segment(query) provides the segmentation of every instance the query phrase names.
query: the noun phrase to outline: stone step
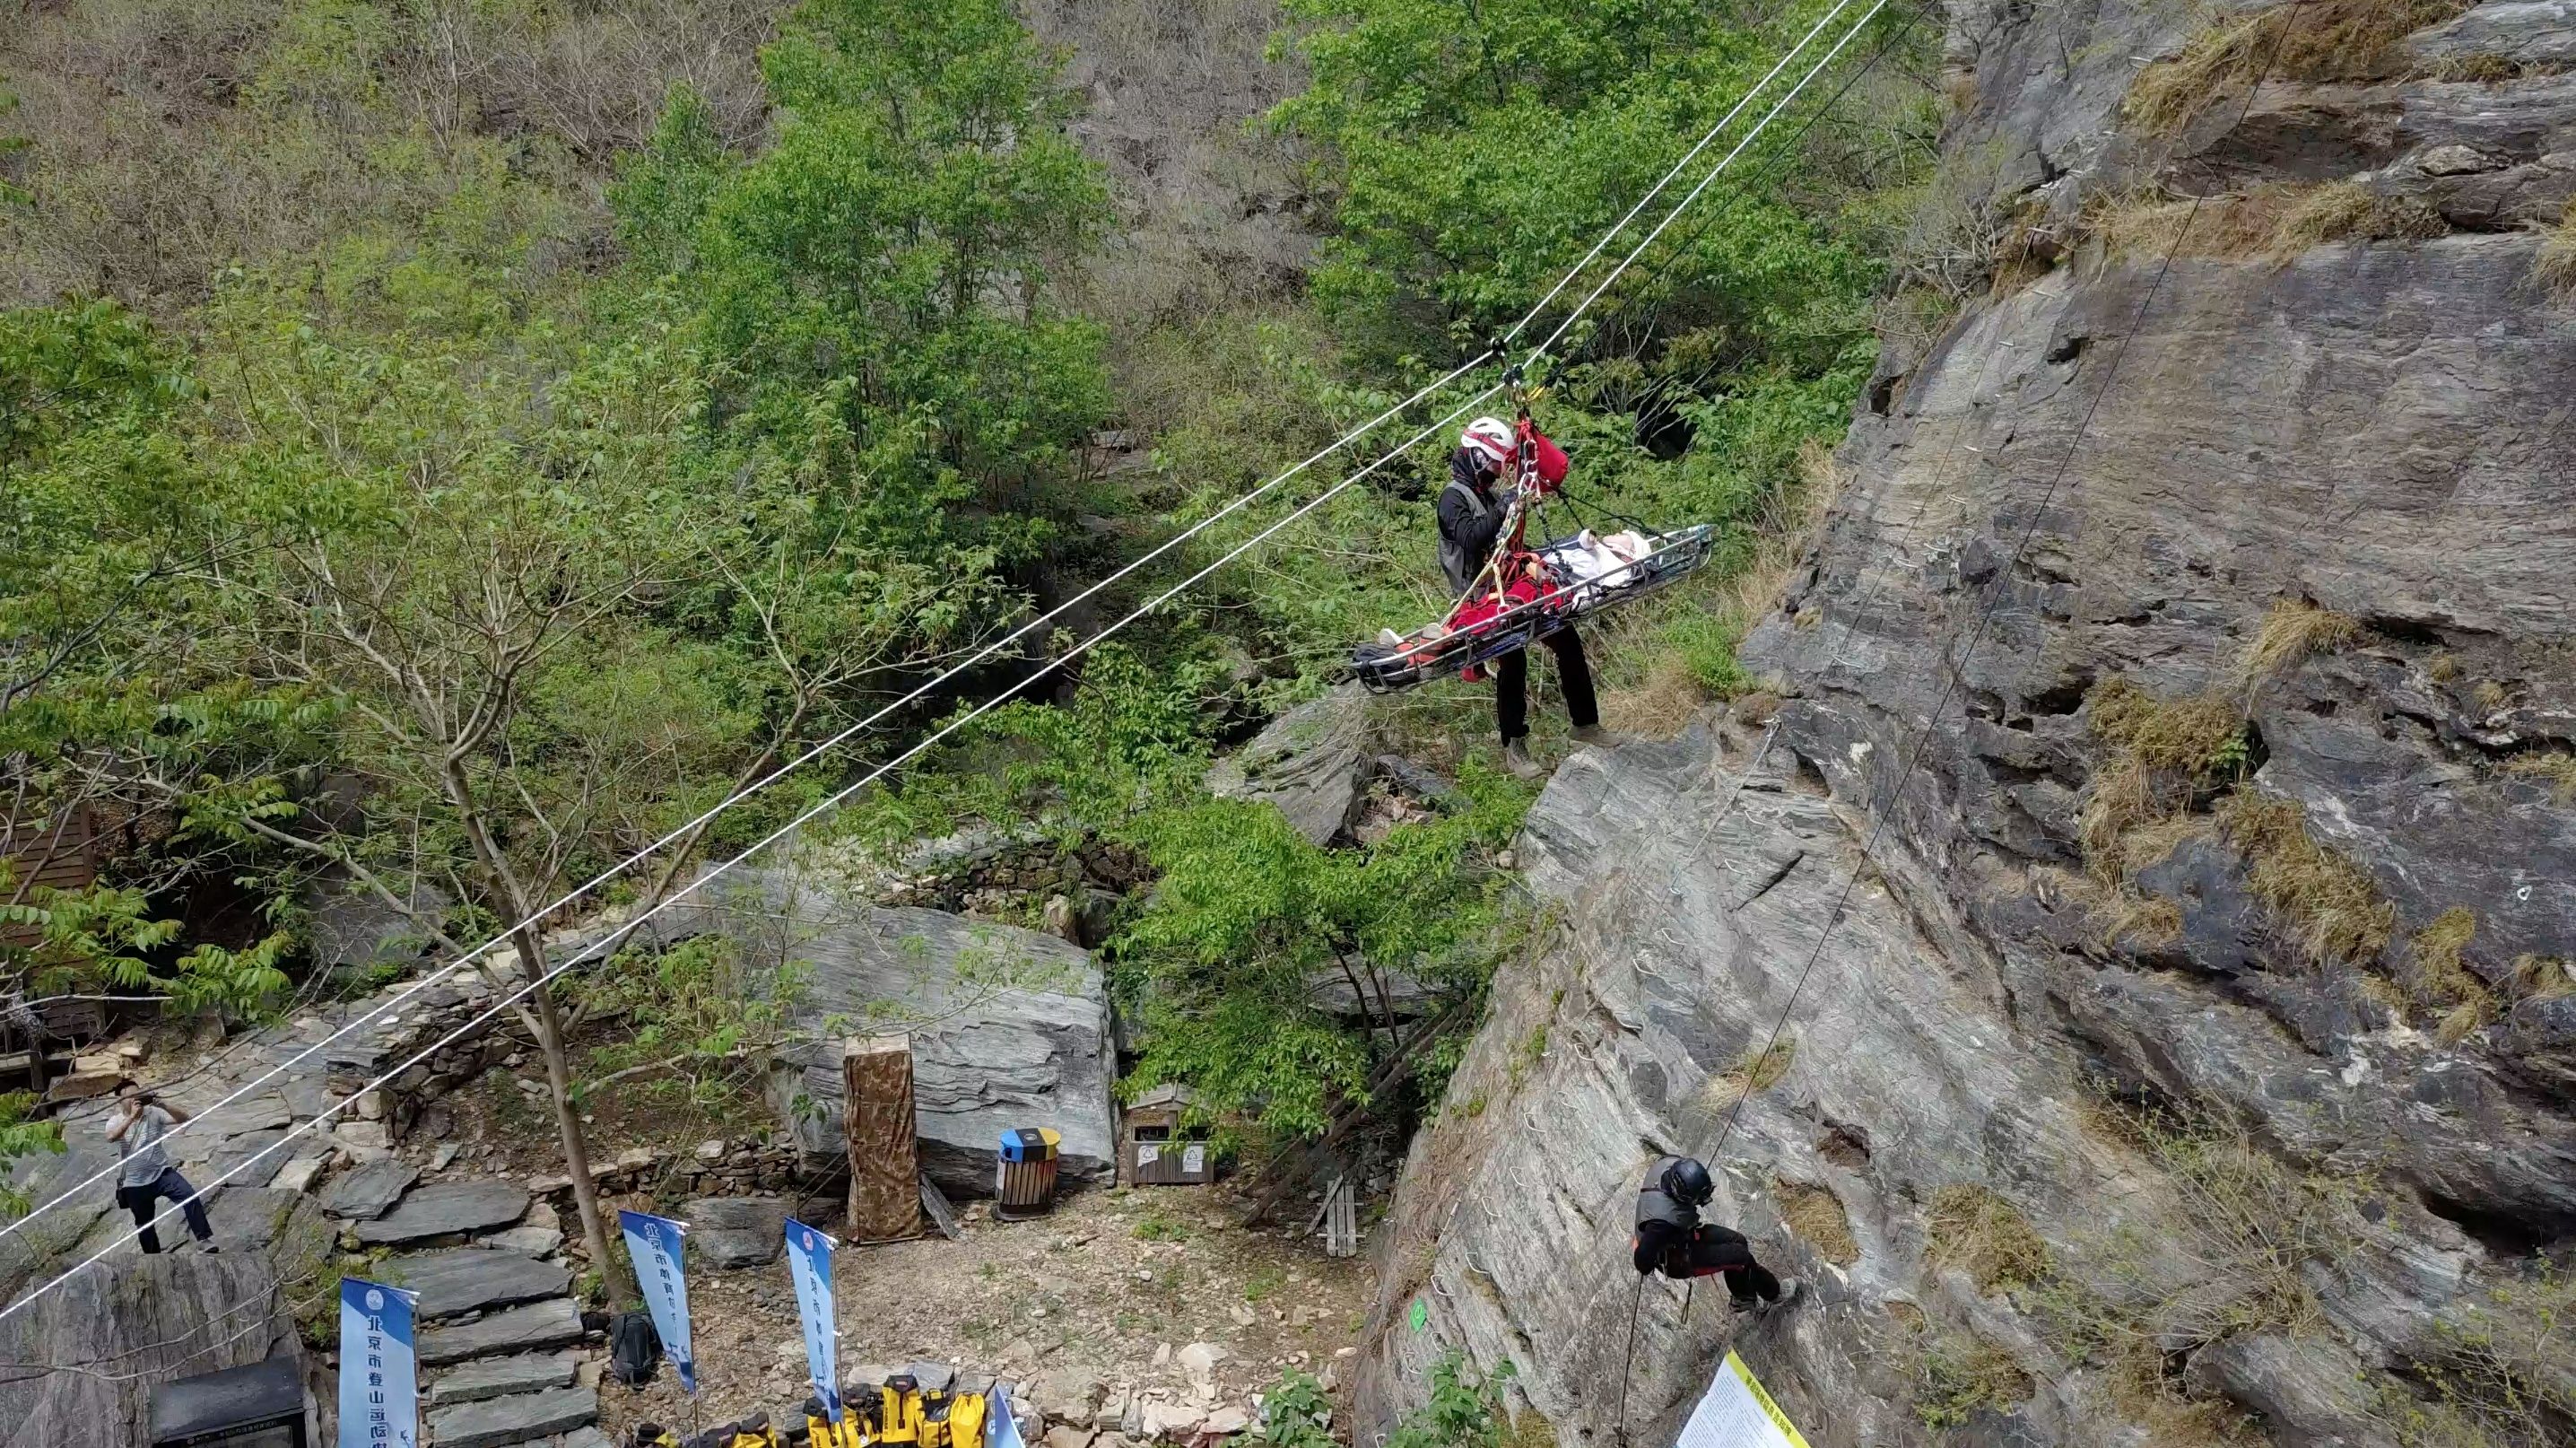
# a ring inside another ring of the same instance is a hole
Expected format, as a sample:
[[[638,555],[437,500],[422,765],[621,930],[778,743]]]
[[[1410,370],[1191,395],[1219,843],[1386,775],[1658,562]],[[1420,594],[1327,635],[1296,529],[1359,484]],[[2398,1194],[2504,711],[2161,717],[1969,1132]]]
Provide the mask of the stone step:
[[[514,1224],[525,1214],[530,1203],[528,1192],[512,1183],[491,1179],[439,1183],[413,1189],[385,1217],[356,1223],[354,1229],[362,1245],[399,1245],[498,1229]]]
[[[613,1448],[611,1440],[594,1426],[577,1429],[558,1440],[557,1448]]]
[[[598,1416],[597,1392],[589,1388],[571,1387],[490,1398],[450,1407],[428,1415],[428,1442],[436,1448],[501,1448],[575,1430],[595,1423]]]
[[[372,1220],[380,1218],[393,1208],[418,1177],[418,1169],[400,1159],[389,1157],[360,1166],[333,1179],[320,1200],[325,1213],[345,1219]]]
[[[440,1318],[564,1295],[571,1280],[566,1267],[507,1252],[471,1246],[399,1256],[385,1263],[386,1280],[419,1294],[414,1312],[423,1319]]]
[[[504,1310],[471,1322],[427,1329],[419,1335],[418,1362],[429,1367],[500,1355],[558,1348],[579,1342],[583,1335],[580,1311],[570,1298],[556,1298]]]
[[[582,1356],[576,1351],[536,1353],[478,1359],[458,1366],[437,1376],[427,1386],[426,1403],[433,1409],[495,1397],[572,1386]]]

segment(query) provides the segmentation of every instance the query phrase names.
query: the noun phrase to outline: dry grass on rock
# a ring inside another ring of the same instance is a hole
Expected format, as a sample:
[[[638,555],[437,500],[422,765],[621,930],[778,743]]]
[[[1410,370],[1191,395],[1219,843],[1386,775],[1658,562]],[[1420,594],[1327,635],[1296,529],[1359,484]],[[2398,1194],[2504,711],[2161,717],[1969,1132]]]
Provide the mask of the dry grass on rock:
[[[2395,926],[2394,908],[2383,899],[2368,874],[2342,855],[2317,843],[2308,833],[2304,809],[2292,801],[2274,799],[2249,789],[2232,794],[2216,811],[2223,832],[2247,861],[2252,890],[2290,930],[2304,952],[2314,961],[2366,964],[2378,958],[2390,942]]]
[[[1928,1234],[1930,1260],[1938,1267],[1963,1269],[1984,1294],[2045,1281],[2054,1270],[2051,1252],[2024,1215],[1993,1190],[1977,1184],[1953,1184],[1935,1192]]]
[[[1914,1406],[1917,1418],[1928,1428],[1942,1432],[1967,1425],[1980,1410],[2005,1410],[2030,1398],[2035,1390],[2034,1380],[2008,1349],[1979,1335],[1947,1336],[1934,1343],[1921,1359]]]
[[[2412,937],[2404,983],[2415,1004],[2442,1013],[2435,1035],[2445,1044],[2455,1044],[2495,1018],[2495,1002],[2492,993],[2464,964],[2464,951],[2474,938],[2478,926],[2473,912],[2454,906]]]
[[[2557,224],[2542,228],[2543,241],[2534,263],[2535,277],[2553,298],[2563,302],[2576,300],[2576,201],[2571,201]]]
[[[2209,773],[2243,737],[2246,716],[2233,700],[2213,692],[2162,701],[2116,674],[2095,687],[2088,700],[2088,723],[2094,735],[2112,747],[2111,755],[2093,772],[2079,819],[2081,842],[2096,878],[2115,886],[2140,867],[2168,854],[2180,838],[2201,828],[2167,829],[2188,801],[2188,790],[2200,777]]]
[[[1846,1210],[1839,1197],[1828,1187],[1779,1179],[1774,1181],[1774,1196],[1784,1223],[1825,1260],[1839,1266],[1851,1266],[1859,1260],[1861,1253]]]
[[[1704,1091],[1704,1104],[1711,1110],[1723,1109],[1746,1097],[1769,1089],[1785,1077],[1796,1060],[1797,1042],[1794,1037],[1782,1036],[1776,1043],[1757,1051],[1748,1051],[1737,1064],[1710,1081]]]
[[[2154,258],[2168,254],[2211,260],[2266,260],[2285,265],[2315,247],[2339,242],[2424,240],[2447,235],[2450,226],[2438,212],[2411,198],[2380,195],[2359,182],[2344,181],[2318,184],[2266,183],[2249,190],[2196,200],[2150,190],[2113,193],[2094,200],[2085,210],[2084,229],[2112,259]]]
[[[2360,625],[2351,617],[2294,597],[2273,604],[2239,662],[2240,676],[2250,685],[2275,676],[2309,657],[2346,646],[2360,636]]]
[[[2471,9],[2476,0],[2295,0],[2251,15],[2213,16],[2175,58],[2146,67],[2132,87],[2124,109],[2129,123],[2152,135],[2176,135],[2217,99],[2239,95],[2260,76],[2314,83],[2387,78],[2406,70],[2405,38]]]
[[[2561,804],[2576,803],[2576,753],[2549,751],[2518,756],[2506,764],[2507,772],[2537,780],[2550,788],[2556,801]]]

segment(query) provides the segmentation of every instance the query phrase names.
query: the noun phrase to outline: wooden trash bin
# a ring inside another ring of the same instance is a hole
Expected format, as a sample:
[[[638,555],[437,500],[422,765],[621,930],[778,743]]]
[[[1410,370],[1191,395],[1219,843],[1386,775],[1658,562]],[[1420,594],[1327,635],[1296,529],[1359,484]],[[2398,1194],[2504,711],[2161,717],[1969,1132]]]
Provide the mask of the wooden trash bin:
[[[1205,1141],[1183,1139],[1183,1122],[1188,1111],[1198,1103],[1194,1092],[1180,1085],[1168,1083],[1152,1089],[1129,1106],[1123,1118],[1125,1168],[1129,1185],[1172,1185],[1205,1184],[1214,1180],[1214,1165]]]

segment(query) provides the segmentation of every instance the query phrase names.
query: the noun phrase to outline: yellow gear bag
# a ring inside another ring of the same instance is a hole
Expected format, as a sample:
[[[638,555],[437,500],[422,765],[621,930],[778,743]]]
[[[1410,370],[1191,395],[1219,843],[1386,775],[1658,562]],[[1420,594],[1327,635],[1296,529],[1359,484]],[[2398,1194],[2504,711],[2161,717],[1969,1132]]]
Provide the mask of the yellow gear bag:
[[[924,1406],[920,1393],[916,1390],[898,1392],[894,1387],[881,1388],[881,1409],[873,1442],[885,1444],[923,1444]]]

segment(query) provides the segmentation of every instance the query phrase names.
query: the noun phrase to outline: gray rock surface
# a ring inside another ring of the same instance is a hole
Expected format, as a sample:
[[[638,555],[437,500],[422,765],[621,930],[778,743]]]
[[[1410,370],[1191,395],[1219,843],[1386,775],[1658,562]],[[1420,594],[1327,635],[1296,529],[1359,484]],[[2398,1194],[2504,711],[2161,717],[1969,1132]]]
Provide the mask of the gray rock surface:
[[[581,1357],[577,1352],[531,1353],[466,1362],[438,1375],[426,1388],[425,1406],[433,1409],[495,1397],[570,1386]]]
[[[321,1206],[332,1216],[345,1219],[373,1220],[386,1214],[420,1175],[416,1167],[397,1158],[388,1157],[353,1168],[333,1178],[321,1196]]]
[[[206,1256],[191,1251],[145,1258],[129,1248],[0,1322],[0,1413],[0,1440],[55,1448],[125,1448],[150,1441],[150,1387],[170,1376],[243,1366],[280,1353],[302,1355],[286,1295],[265,1256],[253,1250]]]
[[[798,1033],[821,1037],[825,1021],[838,1017],[845,1032],[905,1032],[912,1040],[916,1113],[923,1166],[952,1197],[990,1195],[1000,1131],[1019,1126],[1053,1127],[1062,1134],[1063,1171],[1078,1177],[1108,1171],[1114,1158],[1110,1015],[1100,970],[1087,951],[1046,934],[925,909],[876,907],[843,885],[825,862],[808,859],[789,870],[733,872],[688,908],[671,910],[654,923],[665,941],[716,931],[734,932],[758,951],[785,951],[811,970],[793,1022]],[[836,1037],[787,1047],[769,1081],[770,1100],[809,1162],[818,1168],[843,1162],[841,1044]]]
[[[776,1262],[784,1252],[784,1226],[789,1214],[789,1202],[779,1197],[705,1197],[684,1203],[676,1215],[689,1226],[689,1249],[693,1259],[724,1270],[760,1266]]]
[[[1346,833],[1364,798],[1372,764],[1366,693],[1349,683],[1275,717],[1251,742],[1211,767],[1205,785],[1220,797],[1265,800],[1278,806],[1299,832],[1318,845],[1327,844]]]
[[[2576,5],[2484,3],[2413,42],[2427,59],[2514,58],[2532,72],[2473,84],[2389,65],[2353,80],[2282,79],[2210,107],[2172,146],[2123,132],[2120,106],[2141,66],[2192,42],[2189,7],[2105,0],[2080,6],[1952,5],[1948,54],[1970,104],[1946,137],[1958,176],[2063,223],[2146,179],[2183,192],[2343,180],[2438,213],[2454,235],[2320,246],[2289,257],[2081,253],[2049,275],[1974,301],[1929,348],[1888,350],[1841,456],[1850,480],[1744,660],[1784,696],[1771,732],[1732,727],[1570,760],[1533,810],[1521,848],[1562,926],[1529,963],[1506,968],[1436,1127],[1419,1138],[1379,1241],[1382,1297],[1357,1374],[1363,1434],[1425,1400],[1428,1370],[1447,1351],[1518,1367],[1516,1386],[1566,1441],[1666,1440],[1731,1346],[1818,1443],[2081,1445],[2167,1441],[2034,1292],[1988,1289],[1944,1259],[1937,1200],[1974,1186],[2032,1225],[2055,1265],[2049,1296],[2152,1322],[2170,1391],[2257,1416],[2271,1442],[2369,1448],[2474,1438],[2450,1413],[2484,1414],[2492,1441],[2555,1444],[2576,1434],[2576,1386],[2546,1348],[2451,1402],[2476,1343],[2536,1342],[2533,1283],[2563,1280],[2576,1220],[2576,1002],[2549,972],[2576,949],[2576,808],[2523,767],[2575,750],[2576,311],[2534,283],[2538,239],[2516,228],[2565,206],[2576,148],[2576,88],[2549,57],[2576,52]],[[2237,841],[2206,816],[2110,888],[2092,871],[2078,822],[2107,762],[2087,698],[2114,675],[2163,700],[2210,692],[2245,712],[2255,798],[2296,804],[2310,839],[2352,865],[2389,923],[2385,949],[2320,962]],[[1713,1155],[1722,1219],[1809,1287],[1792,1310],[1736,1323],[1647,1284],[1625,1427],[1613,1422],[1628,1301],[1627,1206],[1647,1156],[1667,1150]],[[1915,1410],[1933,1351],[1979,1341],[2014,1355],[2033,1387],[1943,1438]],[[2248,649],[2285,599],[2347,615],[2351,638],[2249,675]],[[1796,1229],[1783,1182],[1830,1192],[1858,1256],[1828,1263]],[[2452,910],[2474,920],[2455,985],[2425,986],[2413,937]],[[1738,1067],[1781,1020],[1796,1053],[1779,1082],[1743,1097]],[[2217,1146],[2137,1134],[2107,1107],[2144,1101],[2177,1112]],[[2248,1297],[2267,1260],[2286,1266],[2313,1317]],[[2213,1182],[2254,1182],[2236,1227],[2212,1203]],[[2162,902],[2176,928],[2114,928],[2138,902]]]
[[[581,1428],[596,1421],[598,1413],[597,1393],[590,1388],[571,1387],[468,1402],[428,1414],[429,1441],[441,1448],[501,1448]]]
[[[349,883],[320,884],[305,893],[311,957],[323,966],[356,969],[414,962],[425,954],[430,943],[427,925],[442,923],[453,902],[444,893],[426,882],[414,883],[408,901],[409,911],[397,909],[369,891]]]
[[[416,1311],[422,1318],[439,1318],[561,1295],[569,1286],[570,1274],[564,1266],[477,1246],[403,1255],[389,1260],[384,1269],[387,1281],[420,1294]]]
[[[359,1242],[369,1245],[399,1245],[504,1228],[517,1222],[526,1212],[531,1199],[524,1189],[505,1181],[481,1179],[455,1182],[441,1182],[413,1189],[386,1216],[353,1224]]]
[[[502,1310],[470,1322],[421,1329],[419,1340],[420,1364],[429,1367],[504,1354],[550,1350],[580,1341],[583,1331],[578,1308],[570,1299],[558,1298]]]

